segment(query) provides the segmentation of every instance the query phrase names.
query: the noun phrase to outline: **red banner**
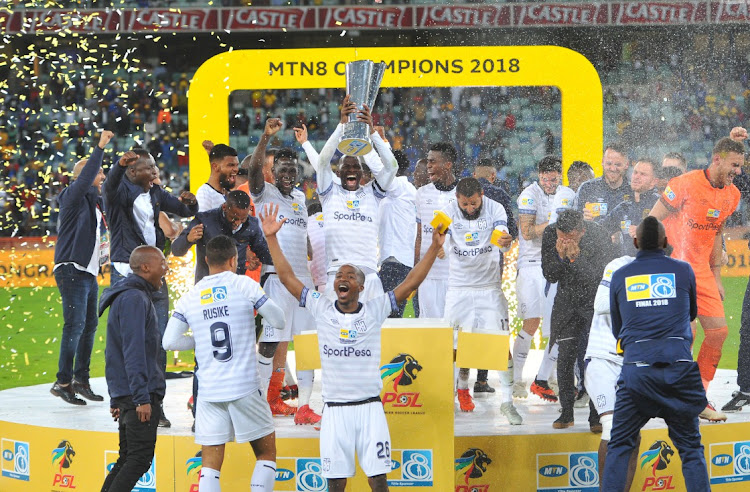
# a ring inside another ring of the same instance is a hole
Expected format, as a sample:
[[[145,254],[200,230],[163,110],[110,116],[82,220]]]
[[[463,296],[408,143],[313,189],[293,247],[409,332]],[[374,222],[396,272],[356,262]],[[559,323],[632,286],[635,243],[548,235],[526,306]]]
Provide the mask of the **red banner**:
[[[57,32],[100,33],[133,32],[137,33],[170,32],[232,31],[329,30],[360,29],[364,30],[429,29],[554,26],[564,26],[691,25],[750,22],[750,0],[696,1],[590,2],[572,3],[537,3],[502,5],[458,5],[384,6],[262,7],[170,9],[90,10],[4,10],[0,12],[0,31],[7,33],[43,34]]]
[[[530,26],[548,26],[552,25],[571,26],[608,24],[607,4],[599,3],[577,4],[545,4],[519,5],[513,7],[515,26],[525,27]]]
[[[437,5],[433,6],[416,7],[416,28],[452,27],[467,28],[507,26],[511,26],[510,7],[506,6],[460,6]]]

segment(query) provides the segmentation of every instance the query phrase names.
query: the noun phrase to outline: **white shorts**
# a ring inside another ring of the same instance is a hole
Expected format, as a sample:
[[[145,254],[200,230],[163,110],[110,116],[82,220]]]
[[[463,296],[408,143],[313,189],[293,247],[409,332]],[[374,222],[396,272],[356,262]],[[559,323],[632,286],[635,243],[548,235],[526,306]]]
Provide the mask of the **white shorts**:
[[[584,380],[585,387],[599,415],[608,412],[614,412],[617,382],[622,370],[622,365],[607,359],[597,358],[592,358],[587,361]]]
[[[268,403],[258,389],[239,399],[227,402],[209,402],[202,399],[197,406],[195,424],[195,443],[202,445],[220,445],[234,440],[238,443],[251,442],[266,436],[274,432],[273,420]]]
[[[445,311],[446,294],[448,289],[448,279],[425,279],[419,287],[418,291],[419,309],[420,311],[419,318],[443,318]]]
[[[358,405],[336,406],[325,405],[322,417],[320,433],[320,452],[323,478],[348,478],[355,476],[355,451],[359,460],[359,464],[367,477],[390,473],[391,469],[391,441],[383,406],[380,401]]]
[[[285,312],[286,322],[285,327],[273,327],[263,318],[262,323],[262,331],[259,342],[283,342],[292,340],[293,335],[297,335],[304,331],[315,329],[314,319],[308,309],[299,306],[299,300],[294,298],[284,286],[277,275],[270,274],[263,287],[268,297],[276,303]],[[299,279],[308,289],[313,289],[311,277],[304,277]]]
[[[524,320],[534,318],[541,318],[543,315],[545,298],[544,291],[547,282],[543,275],[542,271],[541,262],[524,265],[518,271],[516,281],[516,291],[518,302],[518,317]]]
[[[557,283],[551,283],[546,289],[545,298],[543,307],[542,324],[542,336],[549,337],[551,330],[551,316],[557,289]]]
[[[449,289],[446,295],[445,317],[454,329],[454,348],[457,347],[458,331],[473,333],[483,333],[500,334],[509,332],[508,309],[508,303],[501,289]]]
[[[366,274],[365,279],[365,289],[360,293],[359,302],[363,303],[380,295],[384,294],[382,283],[376,272]],[[334,286],[336,272],[329,272],[326,284],[326,290],[324,293],[328,298],[335,301],[337,297]]]

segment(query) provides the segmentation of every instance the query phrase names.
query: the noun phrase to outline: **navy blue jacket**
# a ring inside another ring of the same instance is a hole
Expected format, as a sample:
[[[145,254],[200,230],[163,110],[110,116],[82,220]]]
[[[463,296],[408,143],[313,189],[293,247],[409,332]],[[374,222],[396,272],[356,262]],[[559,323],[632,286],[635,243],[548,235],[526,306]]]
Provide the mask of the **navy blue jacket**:
[[[622,202],[628,200],[632,197],[632,190],[626,177],[624,177],[621,185],[615,189],[610,188],[602,176],[587,181],[581,184],[576,196],[575,203],[576,210],[582,211],[587,203],[600,203],[602,207],[607,211],[593,220],[599,223]]]
[[[138,196],[144,193],[143,189],[124,177],[127,168],[116,164],[111,169],[104,184],[104,199],[110,230],[110,256],[112,262],[128,262],[131,252],[138,246],[147,244],[142,231],[135,220],[133,212],[133,205]],[[159,214],[161,210],[183,217],[193,217],[198,211],[198,204],[186,205],[158,185],[153,185],[149,191],[154,211],[154,218],[156,234],[156,247],[163,251],[165,243],[165,236],[159,225]]]
[[[603,219],[602,224],[610,234],[620,233],[620,242],[623,255],[634,256],[639,252],[635,247],[628,231],[630,225],[637,226],[648,216],[655,203],[659,200],[660,194],[654,190],[642,193],[638,202],[632,199],[623,202],[618,205]]]
[[[204,224],[203,237],[197,242],[196,253],[195,283],[199,281],[209,273],[208,265],[205,260],[206,250],[206,244],[216,236],[225,235],[234,239],[238,250],[238,257],[237,274],[243,275],[246,270],[247,246],[253,251],[262,263],[271,265],[272,261],[269,249],[261,228],[259,220],[250,215],[237,232],[233,233],[231,223],[226,220],[222,208],[218,208],[198,213],[188,226],[172,244],[172,254],[176,256],[184,256],[194,243],[189,242],[187,238],[191,230],[198,224]]]
[[[96,231],[97,227],[96,212],[97,205],[101,206],[101,198],[98,189],[92,185],[101,168],[103,156],[103,150],[97,145],[78,177],[67,187],[61,191],[58,197],[59,210],[58,225],[58,238],[55,246],[54,259],[55,264],[67,262],[73,262],[84,267],[88,266],[95,249],[100,246],[96,243]]]
[[[157,327],[156,313],[151,297],[157,290],[143,278],[133,273],[103,292],[99,304],[99,317],[110,307],[107,322],[107,336],[105,352],[105,373],[110,399],[130,396],[134,405],[150,403],[151,392],[163,398],[166,386],[164,375],[157,358],[158,353],[161,348],[161,336]]]
[[[507,225],[509,233],[515,240],[518,236],[518,227],[513,214],[513,202],[511,199],[510,195],[501,188],[492,184],[486,178],[479,178],[478,180],[482,186],[484,195],[490,199],[501,204],[505,209],[507,216]]]
[[[694,272],[688,263],[667,257],[663,250],[639,251],[634,261],[616,271],[612,276],[610,288],[610,300],[613,336],[618,339],[623,350],[625,363],[670,363],[680,360],[693,361],[691,347],[693,338],[690,323],[697,316],[696,283]]]

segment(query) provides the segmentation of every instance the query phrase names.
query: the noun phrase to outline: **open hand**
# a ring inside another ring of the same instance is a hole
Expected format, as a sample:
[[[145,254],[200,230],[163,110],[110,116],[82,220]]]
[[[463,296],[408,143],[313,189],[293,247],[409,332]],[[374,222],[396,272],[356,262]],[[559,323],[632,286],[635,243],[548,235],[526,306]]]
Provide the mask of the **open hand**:
[[[275,235],[280,230],[283,224],[287,219],[286,217],[280,221],[277,221],[277,217],[279,208],[279,205],[267,204],[264,207],[260,215],[260,219],[265,237]]]

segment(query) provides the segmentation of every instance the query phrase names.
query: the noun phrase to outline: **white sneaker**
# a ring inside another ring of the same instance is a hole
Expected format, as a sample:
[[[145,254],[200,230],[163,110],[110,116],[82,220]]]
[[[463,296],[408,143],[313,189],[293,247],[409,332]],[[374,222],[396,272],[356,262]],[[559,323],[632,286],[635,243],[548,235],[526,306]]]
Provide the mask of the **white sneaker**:
[[[518,381],[513,384],[512,393],[513,398],[524,398],[524,399],[528,397],[528,393],[526,389],[524,381]]]
[[[515,407],[512,402],[506,402],[501,404],[500,410],[502,414],[506,417],[511,425],[520,425],[524,422],[522,418]]]
[[[727,420],[727,416],[723,412],[715,410],[715,409],[712,403],[709,403],[707,407],[699,414],[699,418],[713,422],[722,422]]]
[[[584,393],[581,397],[575,400],[574,404],[574,408],[587,408],[589,405],[589,401],[590,399],[588,394]]]

